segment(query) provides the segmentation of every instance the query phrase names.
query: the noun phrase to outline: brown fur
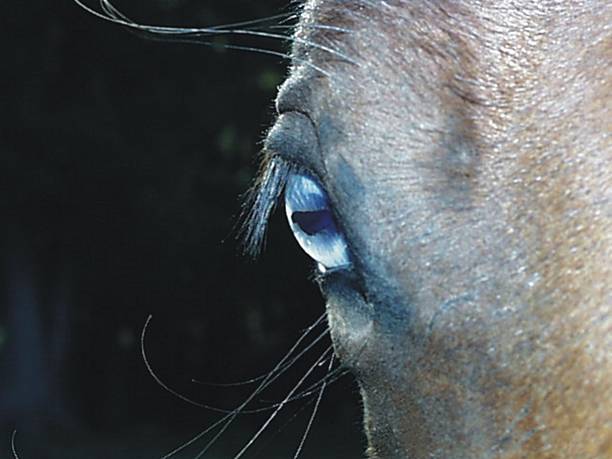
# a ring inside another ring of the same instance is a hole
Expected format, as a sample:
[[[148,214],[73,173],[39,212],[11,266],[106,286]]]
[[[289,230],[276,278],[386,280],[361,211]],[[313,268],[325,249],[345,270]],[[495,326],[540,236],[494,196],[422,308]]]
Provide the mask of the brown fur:
[[[354,372],[362,388],[370,458],[527,458],[612,459],[612,195],[612,5],[607,1],[580,2],[524,1],[347,1],[315,0],[307,2],[296,36],[292,74],[279,95],[278,106],[286,121],[297,112],[308,115],[319,143],[317,156],[297,159],[324,182],[349,241],[360,286],[359,292],[333,276],[323,281],[336,352]],[[296,159],[281,149],[273,153]]]

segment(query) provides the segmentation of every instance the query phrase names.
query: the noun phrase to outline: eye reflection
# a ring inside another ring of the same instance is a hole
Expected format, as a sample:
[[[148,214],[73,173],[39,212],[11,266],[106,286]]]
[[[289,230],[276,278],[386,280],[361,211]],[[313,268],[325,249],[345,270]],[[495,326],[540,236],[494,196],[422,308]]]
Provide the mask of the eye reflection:
[[[289,224],[298,243],[305,252],[317,262],[321,271],[343,267],[350,264],[347,244],[344,236],[339,230],[336,224],[330,207],[328,195],[314,177],[305,173],[294,173],[288,179],[285,191],[285,208]]]

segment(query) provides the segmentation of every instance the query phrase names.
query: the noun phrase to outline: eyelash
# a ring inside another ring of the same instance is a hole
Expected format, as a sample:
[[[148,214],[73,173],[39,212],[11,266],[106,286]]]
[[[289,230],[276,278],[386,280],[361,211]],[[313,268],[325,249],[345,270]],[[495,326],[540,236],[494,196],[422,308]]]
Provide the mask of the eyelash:
[[[264,244],[267,227],[270,217],[280,202],[290,175],[305,172],[305,168],[283,159],[275,155],[264,156],[257,179],[246,195],[241,216],[241,224],[239,236],[244,253],[256,258],[261,252]],[[340,273],[357,291],[361,292],[359,276],[352,266],[346,266],[339,269],[330,269],[322,271],[313,265],[311,280],[321,285]]]
[[[299,172],[302,168],[275,155],[264,157],[257,180],[247,193],[241,217],[242,222],[239,234],[244,252],[254,257],[259,255],[263,247],[269,218],[280,202],[286,184],[290,174]]]

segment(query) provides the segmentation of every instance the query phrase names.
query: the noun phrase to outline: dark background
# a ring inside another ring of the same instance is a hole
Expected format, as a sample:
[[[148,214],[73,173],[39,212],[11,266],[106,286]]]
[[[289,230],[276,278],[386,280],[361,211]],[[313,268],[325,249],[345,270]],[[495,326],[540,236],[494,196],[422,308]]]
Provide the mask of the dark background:
[[[257,167],[256,158],[263,134],[274,118],[272,101],[288,65],[282,58],[225,49],[222,44],[236,44],[287,52],[288,42],[223,36],[215,39],[216,47],[150,41],[88,15],[70,0],[11,0],[3,3],[3,62],[1,75],[0,182],[0,458],[10,457],[10,437],[14,428],[21,458],[159,458],[214,422],[221,415],[189,405],[166,392],[147,371],[140,352],[140,335],[148,315],[153,315],[146,339],[147,355],[156,373],[175,390],[200,402],[227,408],[237,407],[253,387],[213,387],[192,381],[232,382],[267,373],[325,308],[318,290],[310,281],[311,264],[296,246],[280,212],[272,221],[265,253],[255,262],[241,255],[235,229],[241,209],[240,197],[248,189]],[[139,21],[166,25],[199,26],[217,25],[290,11],[283,0],[251,1],[134,0],[117,4]],[[349,376],[329,387],[302,457],[360,457],[363,447],[357,389]],[[292,458],[312,408],[311,398],[291,404],[246,457]],[[205,458],[231,458],[267,417],[242,415]],[[327,339],[257,399],[280,400],[329,344]],[[202,440],[177,457],[195,457],[206,442]],[[325,375],[322,367],[311,382]]]

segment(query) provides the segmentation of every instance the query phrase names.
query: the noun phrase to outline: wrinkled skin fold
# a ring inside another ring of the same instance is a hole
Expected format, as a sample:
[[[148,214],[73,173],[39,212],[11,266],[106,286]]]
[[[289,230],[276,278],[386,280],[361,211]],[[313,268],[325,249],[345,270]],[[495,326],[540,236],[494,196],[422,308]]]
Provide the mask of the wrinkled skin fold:
[[[608,1],[351,1],[313,0],[305,3],[295,36],[292,69],[277,98],[278,118],[266,141],[266,151],[313,173],[325,187],[351,251],[352,267],[327,274],[320,279],[336,354],[355,376],[361,386],[369,458],[449,459],[520,458],[612,458],[612,340],[610,311],[612,302],[612,105],[612,4]]]

